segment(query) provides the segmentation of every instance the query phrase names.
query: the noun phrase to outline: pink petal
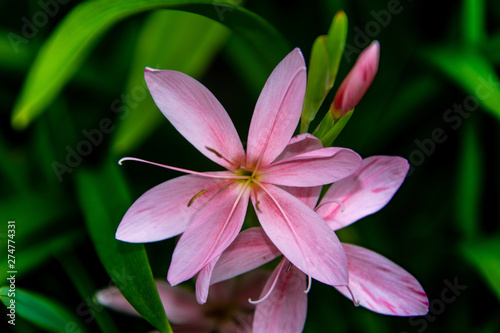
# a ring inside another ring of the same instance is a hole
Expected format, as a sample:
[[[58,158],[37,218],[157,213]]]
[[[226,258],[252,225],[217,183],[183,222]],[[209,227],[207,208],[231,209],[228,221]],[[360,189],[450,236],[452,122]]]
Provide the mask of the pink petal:
[[[95,298],[98,303],[119,312],[137,316],[141,316],[137,312],[123,296],[117,287],[112,286],[105,289],[100,290],[95,294]]]
[[[292,137],[288,144],[274,162],[275,163],[278,161],[285,159],[307,152],[314,150],[322,149],[323,146],[320,140],[314,136],[308,133],[303,133],[305,134],[300,134],[296,136]]]
[[[348,259],[349,271],[349,286],[353,293],[356,300],[360,302],[360,305],[373,311],[383,314],[401,316],[413,316],[424,315],[428,313],[429,302],[426,294],[416,279],[403,269],[391,261],[380,255],[374,252],[358,246],[347,244],[343,244]],[[352,298],[346,286],[336,287],[341,293],[352,300]]]
[[[248,203],[249,192],[245,185],[239,182],[235,182],[231,184],[221,188],[212,196],[210,201],[194,216],[191,223],[180,239],[174,251],[170,268],[168,274],[168,280],[173,286],[192,277],[197,273],[207,264],[224,251],[236,237],[242,226]]]
[[[193,322],[203,322],[205,320],[202,314],[202,307],[197,304],[193,295],[182,288],[169,286],[167,282],[157,280],[156,283],[160,297],[162,301],[165,311],[170,322],[174,324],[183,324]],[[132,307],[115,286],[98,291],[95,296],[97,302],[119,312],[140,316],[136,310]]]
[[[201,304],[206,302],[209,286],[218,282],[230,279],[237,276],[250,271],[278,257],[282,253],[274,246],[261,227],[255,227],[247,229],[240,233],[226,250],[218,257],[204,267],[198,275],[196,286],[197,301]]]
[[[231,279],[238,282],[235,289],[232,294],[232,302],[239,308],[244,310],[253,311],[255,310],[255,305],[250,303],[249,299],[255,300],[258,299],[271,275],[271,272],[266,270],[254,270],[247,273],[237,279]],[[214,284],[214,288],[215,286],[224,284],[225,282]]]
[[[320,217],[310,208],[287,192],[271,185],[265,186],[256,188],[251,197],[258,218],[266,233],[276,246],[295,266],[308,275],[317,280],[330,285],[346,285],[348,281],[347,270],[347,261],[342,247],[336,235]]]
[[[247,154],[247,167],[253,167],[266,165],[276,159],[287,145],[298,123],[301,113],[306,84],[306,71],[304,59],[300,51],[297,47],[282,60],[270,75],[260,95],[255,108],[248,135]]]
[[[289,186],[315,186],[327,184],[337,181],[350,175],[358,169],[361,164],[361,157],[356,153],[351,150],[341,148],[333,147],[311,151],[291,157],[287,159],[276,162],[259,171],[258,175],[260,182]]]
[[[197,303],[193,294],[179,287],[172,287],[165,281],[157,281],[158,291],[166,312],[168,320],[174,324],[185,324],[196,323],[200,324],[209,320],[203,315],[203,308]]]
[[[295,187],[279,186],[281,188],[300,200],[301,201],[306,204],[309,208],[313,209],[315,208],[322,190],[322,186],[310,187]]]
[[[175,71],[146,68],[145,73],[145,81],[156,104],[164,115],[181,134],[203,154],[220,165],[230,169],[235,169],[245,161],[245,154],[240,140],[232,122],[223,107],[208,89],[196,80],[180,72]]]
[[[212,274],[213,270],[219,259],[220,255],[211,261],[204,267],[199,271],[196,282],[196,299],[199,304],[205,304],[207,301]]]
[[[213,272],[211,280],[211,284],[226,280],[254,269],[278,257],[281,253],[268,237],[262,228],[257,227],[247,229],[239,234],[233,242],[222,254]]]
[[[306,276],[294,266],[287,272],[289,268],[289,260],[283,259],[282,263],[278,266],[269,279],[261,296],[263,297],[274,281],[276,274],[279,274],[278,280],[271,294],[263,301],[257,305],[254,318],[253,326],[254,332],[302,332],[305,323],[307,312],[307,294],[303,292],[307,287]]]
[[[322,199],[318,207],[317,212],[328,224],[333,230],[337,230],[350,224],[366,216],[376,212],[385,206],[391,199],[404,180],[409,168],[408,162],[404,159],[400,157],[382,156],[373,156],[363,160],[362,167],[357,170],[354,174],[333,184]]]
[[[359,56],[354,66],[349,73],[340,86],[333,100],[333,110],[341,113],[337,117],[343,116],[357,105],[370,86],[377,72],[379,60],[380,46],[378,42],[374,41]]]
[[[169,238],[177,235],[185,231],[195,213],[206,204],[212,194],[210,191],[199,196],[188,206],[190,202],[200,191],[208,189],[228,181],[224,179],[208,178],[199,176],[185,175],[165,182],[147,191],[129,208],[117,229],[116,236],[118,240],[135,243],[140,243],[157,241]],[[224,174],[228,172],[220,172],[217,174]]]

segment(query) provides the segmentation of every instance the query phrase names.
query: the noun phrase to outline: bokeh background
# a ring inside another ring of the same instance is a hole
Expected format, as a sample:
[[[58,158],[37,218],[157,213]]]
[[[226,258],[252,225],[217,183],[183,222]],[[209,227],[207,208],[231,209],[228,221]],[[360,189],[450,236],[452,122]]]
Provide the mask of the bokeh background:
[[[164,118],[153,103],[143,81],[144,66],[182,71],[199,79],[220,100],[232,118],[244,142],[255,102],[271,69],[294,47],[300,47],[307,61],[314,38],[326,33],[337,10],[344,10],[349,19],[347,44],[333,92],[353,65],[358,53],[376,38],[382,46],[379,71],[372,86],[334,145],[352,148],[362,155],[398,155],[408,159],[412,168],[401,188],[385,208],[338,233],[342,241],[359,244],[386,256],[413,274],[426,290],[431,304],[429,316],[412,319],[384,316],[357,307],[330,287],[314,282],[310,294],[305,332],[473,332],[478,333],[499,332],[500,264],[499,206],[500,90],[500,1],[466,0],[442,3],[420,0],[246,1],[238,4],[252,13],[218,3],[189,1],[101,1],[36,0],[30,1],[0,1],[0,157],[0,285],[8,285],[7,240],[8,221],[15,221],[15,259],[17,298],[16,326],[8,325],[8,309],[2,311],[1,326],[13,332],[59,331],[64,332],[145,332],[154,328],[146,321],[100,308],[93,300],[94,291],[114,283],[133,284],[147,281],[148,257],[152,276],[165,279],[176,238],[152,244],[127,246],[113,239],[115,229],[130,204],[149,188],[179,174],[172,171],[139,163],[116,164],[121,157],[132,156],[198,171],[214,170],[218,167],[195,150]],[[319,114],[325,114],[334,94],[330,94]],[[8,303],[3,287],[0,298]],[[460,286],[450,294],[450,285]],[[192,281],[183,285],[193,289]]]

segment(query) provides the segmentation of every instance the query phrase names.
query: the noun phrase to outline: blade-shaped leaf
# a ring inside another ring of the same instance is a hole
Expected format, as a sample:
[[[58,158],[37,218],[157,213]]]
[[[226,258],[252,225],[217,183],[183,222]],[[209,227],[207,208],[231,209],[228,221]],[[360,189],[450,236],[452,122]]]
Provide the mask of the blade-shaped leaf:
[[[500,252],[500,238],[494,238],[496,239],[480,240],[467,245],[462,248],[464,255],[478,271],[487,282],[500,300],[500,258],[498,255]]]
[[[348,21],[346,14],[342,11],[338,11],[335,15],[326,38],[326,42],[330,59],[329,84],[329,90],[333,87],[338,71],[343,52],[345,47],[347,35]]]
[[[117,327],[113,322],[108,312],[102,308],[101,304],[98,304],[94,296],[97,289],[92,280],[86,268],[82,264],[79,258],[72,253],[68,253],[59,257],[59,258],[64,268],[89,310],[90,318],[94,318],[103,332],[111,332],[109,333],[119,332]]]
[[[335,140],[339,135],[345,127],[350,119],[354,111],[354,109],[350,111],[346,114],[346,115],[339,119],[329,131],[321,138],[320,139],[325,147],[327,147],[332,146]],[[332,114],[331,113],[330,110],[328,113]]]
[[[100,260],[115,284],[129,302],[145,319],[162,332],[172,332],[169,324],[155,284],[144,246],[143,244],[131,244],[122,242],[115,239],[115,233],[118,225],[126,210],[131,204],[130,195],[116,164],[109,162],[100,171],[92,173],[83,169],[77,176],[78,198],[83,211],[89,232]]]
[[[176,70],[196,78],[204,72],[215,55],[227,38],[229,31],[226,27],[202,16],[180,11],[160,11],[152,13],[144,25],[138,39],[134,61],[130,67],[129,78],[125,90],[125,95],[131,96],[132,104],[121,103],[119,109],[119,118],[123,120],[118,123],[111,149],[118,155],[126,154],[138,146],[148,137],[152,134],[164,118],[147,91],[144,79],[144,67]]]
[[[257,99],[267,79],[273,68],[261,61],[258,51],[246,42],[238,35],[232,34],[224,50],[225,51],[224,56],[225,60],[231,67],[233,72],[238,75],[245,87],[253,98]]]
[[[500,120],[500,80],[495,73],[495,68],[488,62],[486,58],[479,53],[465,50],[458,50],[451,48],[445,48],[429,51],[423,55],[464,89],[487,111]]]
[[[478,139],[478,135],[477,130],[473,123],[467,123],[463,134],[460,160],[458,164],[458,186],[456,208],[456,218],[459,222],[465,239],[474,239],[478,232],[478,225],[480,222],[480,213],[481,195],[483,186],[484,164],[483,162],[484,158],[481,144]]]
[[[225,24],[262,52],[262,61],[275,65],[289,50],[287,43],[275,29],[259,16],[229,1],[221,1],[216,4],[212,1],[206,0],[128,0],[116,1],[99,0],[80,3],[69,13],[42,47],[26,79],[25,83],[16,103],[11,120],[14,128],[23,129],[50,104],[63,87],[73,75],[99,39],[107,30],[118,22],[132,15],[150,10],[167,8],[183,10],[203,15]]]
[[[74,314],[72,311],[55,302],[47,297],[23,289],[16,286],[15,291],[11,290],[9,286],[4,286],[0,288],[0,299],[7,308],[14,307],[13,317],[8,317],[12,310],[8,310],[7,320],[14,319],[13,323],[15,324],[16,315],[17,315],[46,330],[54,332],[69,332],[67,331],[89,332],[86,328]]]
[[[315,41],[312,48],[307,81],[307,86],[301,118],[300,133],[307,132],[309,124],[315,117],[326,96],[332,88],[335,81],[346,42],[348,21],[346,14],[342,11],[338,11],[333,19],[327,36],[319,36]]]
[[[315,41],[312,48],[307,79],[307,85],[301,117],[300,133],[306,133],[310,123],[315,117],[323,101],[330,89],[329,84],[330,62],[327,44],[325,36],[319,36]]]
[[[474,47],[484,41],[485,37],[485,5],[484,0],[463,0],[462,15],[462,31],[463,37],[465,44],[469,47]]]
[[[25,275],[34,269],[38,267],[57,254],[63,253],[69,248],[77,244],[83,237],[81,230],[76,230],[59,234],[51,238],[46,238],[44,237],[37,243],[20,241],[16,234],[13,240],[19,244],[27,244],[24,246],[18,246],[15,253],[17,276],[20,277]],[[7,267],[8,261],[7,255],[6,257],[0,259],[0,267]],[[5,279],[8,275],[8,271],[4,271],[0,272],[0,280],[5,282]],[[0,248],[7,248],[7,238],[0,240]],[[17,227],[16,231],[22,229]]]

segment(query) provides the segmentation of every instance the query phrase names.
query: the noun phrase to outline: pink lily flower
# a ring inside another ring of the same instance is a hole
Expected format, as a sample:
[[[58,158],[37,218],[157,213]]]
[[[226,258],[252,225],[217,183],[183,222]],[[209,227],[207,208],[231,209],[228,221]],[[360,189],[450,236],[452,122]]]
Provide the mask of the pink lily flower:
[[[255,271],[237,281],[233,279],[222,282],[213,286],[213,290],[207,303],[203,306],[197,303],[193,293],[181,287],[172,287],[164,280],[157,280],[156,285],[168,319],[174,332],[225,332],[229,333],[236,332],[252,332],[253,314],[256,307],[248,302],[248,298],[257,296],[267,280],[269,273],[265,271]],[[122,295],[117,287],[113,286],[96,292],[95,298],[98,303],[119,312],[136,316],[140,316]]]
[[[393,262],[374,252],[358,246],[342,243],[348,260],[349,282],[348,286],[334,286],[344,295],[356,304],[378,313],[399,316],[425,315],[428,311],[429,302],[424,290],[415,278]],[[363,160],[363,164],[354,174],[333,184],[316,207],[317,214],[326,221],[333,232],[383,208],[390,200],[402,183],[408,171],[408,163],[404,158],[385,156],[373,156]],[[307,308],[307,300],[304,290],[306,283],[306,274],[289,262],[285,255],[269,279],[257,304],[254,322],[254,332],[269,332],[273,331],[292,332],[301,331],[305,323]],[[251,228],[242,232],[220,257],[202,270],[198,276],[197,287],[197,299],[201,304],[207,298],[209,285],[247,272],[281,255],[280,250],[275,247],[261,228]],[[315,188],[287,188],[310,207],[315,207],[319,196],[319,186]],[[306,136],[300,136],[296,140],[309,141],[309,147],[317,139]]]
[[[303,272],[322,282],[334,285],[346,285],[348,281],[346,256],[339,240],[324,221],[309,207],[279,186],[311,187],[335,182],[352,174],[362,164],[359,155],[349,149],[337,148],[323,148],[277,160],[287,145],[299,121],[306,85],[305,63],[300,50],[296,48],[278,64],[267,81],[258,99],[249,130],[246,153],[230,118],[220,103],[201,83],[180,72],[146,68],[145,79],[156,105],[178,131],[203,154],[228,170],[215,172],[197,172],[130,158],[121,159],[141,161],[190,174],[164,182],[145,193],[129,208],[118,228],[115,238],[128,242],[151,242],[166,239],[183,233],[174,251],[167,279],[173,286],[192,277],[222,253],[233,241],[241,229],[250,198],[262,226],[269,238],[291,262]]]
[[[336,118],[339,118],[343,116],[357,105],[370,86],[377,72],[379,60],[380,48],[378,41],[374,41],[360,54],[353,67],[341,84],[335,95],[332,105],[331,111]]]

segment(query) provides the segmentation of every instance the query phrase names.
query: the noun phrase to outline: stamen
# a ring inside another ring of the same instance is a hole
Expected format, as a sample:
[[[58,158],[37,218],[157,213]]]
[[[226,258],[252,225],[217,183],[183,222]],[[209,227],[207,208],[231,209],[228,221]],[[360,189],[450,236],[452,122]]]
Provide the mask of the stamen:
[[[262,302],[268,298],[271,294],[277,282],[284,264],[286,260],[282,260],[279,265],[275,270],[277,273],[271,286],[265,295],[260,299],[256,301],[254,301],[250,298],[248,299],[249,303],[254,304],[258,304]]]
[[[319,208],[329,204],[335,203],[340,205],[341,207],[341,212],[344,212],[345,208],[344,204],[340,201],[333,199],[326,202],[315,208],[315,210],[316,212]]]
[[[346,286],[352,298],[353,303],[355,307],[359,307],[360,305],[360,300],[355,301],[357,300],[356,299],[352,291],[348,285]]]
[[[190,200],[187,206],[188,207],[190,207],[198,197],[207,192],[215,190],[219,188],[230,184],[234,181],[230,180],[228,180],[212,186],[206,189],[204,189],[194,195]]]
[[[190,207],[196,198],[201,195],[205,193],[206,191],[207,193],[207,190],[203,190],[199,192],[192,197],[187,205],[187,207]]]
[[[124,157],[117,162],[121,166],[123,161],[134,161],[141,162],[157,166],[176,171],[197,175],[208,178],[234,179],[248,179],[248,177],[235,175],[236,174],[221,175],[205,172],[199,172],[186,169],[179,168],[161,164],[137,158],[129,157]]]
[[[228,215],[224,222],[222,226],[221,231],[217,236],[206,256],[205,258],[207,258],[211,257],[214,251],[214,250],[219,243],[221,236],[223,232],[227,227],[236,210],[239,203],[242,197],[249,185],[250,181],[251,180],[247,180],[243,186],[240,189]],[[198,267],[198,271],[201,270],[202,267]]]
[[[288,227],[293,235],[294,238],[304,259],[304,262],[306,266],[304,270],[309,271],[309,269],[307,257],[303,248],[302,247],[300,242],[298,241],[299,239],[295,230],[293,227],[291,222],[283,209],[276,199],[270,194],[268,190],[263,184],[258,181],[254,179],[253,182],[254,183],[262,189],[271,199],[278,209],[287,224]]]
[[[303,292],[307,294],[308,294],[311,289],[312,285],[312,279],[310,275],[306,276],[308,277],[308,284],[307,289]]]
[[[291,269],[293,265],[291,262],[290,262],[286,271],[288,273]]]
[[[260,201],[258,200],[256,200],[256,205],[255,205],[258,212],[261,213],[262,213],[262,212],[259,207]]]
[[[218,157],[222,159],[231,165],[234,166],[234,163],[225,158],[224,156],[214,149],[207,146],[205,146],[206,149],[213,153]]]

